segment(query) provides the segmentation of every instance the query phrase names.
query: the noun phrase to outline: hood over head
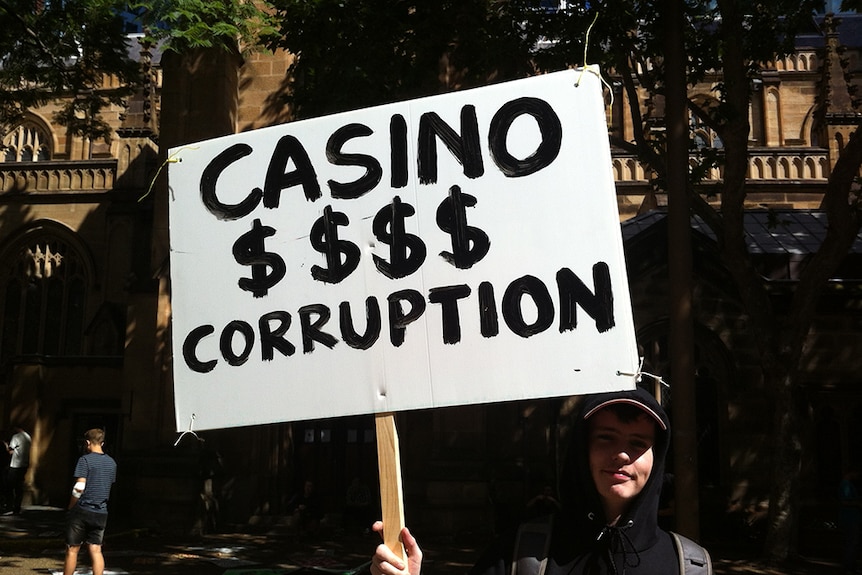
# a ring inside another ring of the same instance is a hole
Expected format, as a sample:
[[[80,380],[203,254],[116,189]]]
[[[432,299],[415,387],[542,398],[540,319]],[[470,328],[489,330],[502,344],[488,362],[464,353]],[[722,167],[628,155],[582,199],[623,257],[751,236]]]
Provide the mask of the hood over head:
[[[638,386],[635,390],[592,394],[584,396],[579,410],[577,410],[560,476],[559,490],[564,510],[586,541],[595,541],[607,524],[600,498],[593,482],[589,467],[589,456],[587,443],[590,417],[602,409],[617,404],[627,404],[639,408],[656,423],[656,435],[653,450],[654,461],[652,471],[643,489],[617,523],[636,550],[642,550],[654,545],[658,537],[658,507],[664,479],[664,467],[670,439],[670,423],[667,415],[662,407],[651,394]]]

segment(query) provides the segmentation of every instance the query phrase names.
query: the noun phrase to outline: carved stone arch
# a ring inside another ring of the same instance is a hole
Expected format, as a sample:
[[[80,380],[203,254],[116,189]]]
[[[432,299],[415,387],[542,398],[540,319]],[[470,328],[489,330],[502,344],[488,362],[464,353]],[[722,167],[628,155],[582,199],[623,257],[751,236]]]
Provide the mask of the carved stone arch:
[[[754,173],[751,175],[755,179],[763,179],[765,174],[764,173],[764,167],[763,158],[759,157],[755,157],[753,164],[753,169]]]
[[[774,179],[777,178],[779,173],[778,168],[778,162],[776,158],[770,157],[767,161],[768,173],[767,177],[770,179]]]
[[[634,181],[638,179],[637,167],[637,163],[634,159],[630,159],[626,161],[627,169],[627,180]]]
[[[789,177],[796,179],[801,179],[805,177],[804,162],[801,157],[794,157],[791,163],[792,169]]]
[[[766,91],[765,105],[765,120],[766,142],[767,146],[779,146],[783,144],[783,140],[781,114],[781,107],[780,94],[777,88],[773,87],[769,87]]]
[[[799,138],[803,141],[805,146],[815,147],[819,146],[819,141],[818,128],[815,119],[815,109],[812,105],[808,110],[804,118],[800,129]]]
[[[805,173],[804,177],[810,179],[820,178],[817,161],[812,157],[808,157],[805,161]]]
[[[40,116],[31,112],[27,112],[19,123],[7,133],[3,134],[2,145],[7,152],[3,156],[3,161],[46,161],[54,157],[54,152],[57,146],[56,137],[49,123]],[[14,159],[8,152],[14,150]]]
[[[711,139],[710,135],[708,131],[703,129],[698,129],[693,131],[693,142],[697,149],[701,149],[711,147]]]
[[[131,166],[133,154],[132,153],[132,146],[127,142],[123,142],[125,143],[121,143],[118,155],[118,160],[120,165],[127,166]]]

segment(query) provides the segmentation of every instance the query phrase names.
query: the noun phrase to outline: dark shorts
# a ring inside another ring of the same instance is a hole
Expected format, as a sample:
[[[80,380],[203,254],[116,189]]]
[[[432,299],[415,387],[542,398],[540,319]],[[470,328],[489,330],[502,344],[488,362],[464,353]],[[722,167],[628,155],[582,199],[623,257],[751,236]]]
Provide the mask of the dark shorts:
[[[107,513],[96,513],[76,506],[68,511],[66,535],[66,544],[72,546],[79,546],[86,542],[93,545],[101,545],[103,540],[104,533],[107,520]]]

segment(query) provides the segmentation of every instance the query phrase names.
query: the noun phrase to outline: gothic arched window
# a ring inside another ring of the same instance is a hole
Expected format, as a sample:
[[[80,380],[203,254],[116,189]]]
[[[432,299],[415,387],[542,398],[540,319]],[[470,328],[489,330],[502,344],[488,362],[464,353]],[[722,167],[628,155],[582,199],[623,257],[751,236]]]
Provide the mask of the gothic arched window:
[[[697,150],[701,150],[705,148],[723,149],[723,143],[719,135],[696,115],[692,114],[689,117],[689,126],[694,144]]]
[[[14,129],[3,136],[2,145],[4,162],[21,162],[46,161],[51,159],[52,138],[49,128],[34,115],[26,119]]]
[[[46,233],[28,233],[4,252],[2,264],[0,310],[2,326],[0,333],[0,360],[6,361],[13,357],[23,355],[72,356],[84,354],[83,342],[85,307],[89,280],[88,265],[79,249],[69,240],[58,234]]]

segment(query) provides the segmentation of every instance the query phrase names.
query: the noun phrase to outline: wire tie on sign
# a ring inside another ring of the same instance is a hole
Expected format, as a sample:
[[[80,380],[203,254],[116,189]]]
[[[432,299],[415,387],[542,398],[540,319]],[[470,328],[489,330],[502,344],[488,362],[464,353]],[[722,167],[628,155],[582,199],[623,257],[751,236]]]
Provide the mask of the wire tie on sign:
[[[585,36],[584,49],[584,64],[576,82],[575,83],[575,88],[579,87],[582,77],[585,72],[589,72],[597,76],[605,87],[607,87],[610,95],[610,106],[613,107],[614,101],[614,95],[612,87],[604,78],[601,73],[600,68],[598,64],[587,64],[587,52],[589,44],[589,39],[590,33],[599,16],[599,12],[597,10],[592,22],[588,28]]]
[[[660,376],[643,371],[644,358],[640,356],[638,369],[636,373],[617,371],[617,376],[627,376],[636,378],[636,382],[640,383],[645,375],[658,382],[669,389],[671,385],[668,383]]]
[[[180,442],[185,435],[189,434],[195,437],[199,442],[205,441],[197,435],[195,431],[193,431],[193,424],[196,416],[192,412],[190,419],[188,429],[182,432],[174,444],[174,447],[177,447]]]
[[[642,379],[642,376],[647,376],[651,378],[661,384],[665,387],[669,389],[671,385],[660,376],[645,372],[642,371],[637,374],[638,379],[637,380],[639,383]]]
[[[169,163],[178,163],[182,162],[182,158],[179,157],[179,153],[187,149],[195,150],[199,147],[191,146],[184,146],[175,153],[168,157],[159,167],[156,173],[151,180],[147,192],[138,199],[138,202],[143,201],[152,191],[156,180],[165,166]]]

